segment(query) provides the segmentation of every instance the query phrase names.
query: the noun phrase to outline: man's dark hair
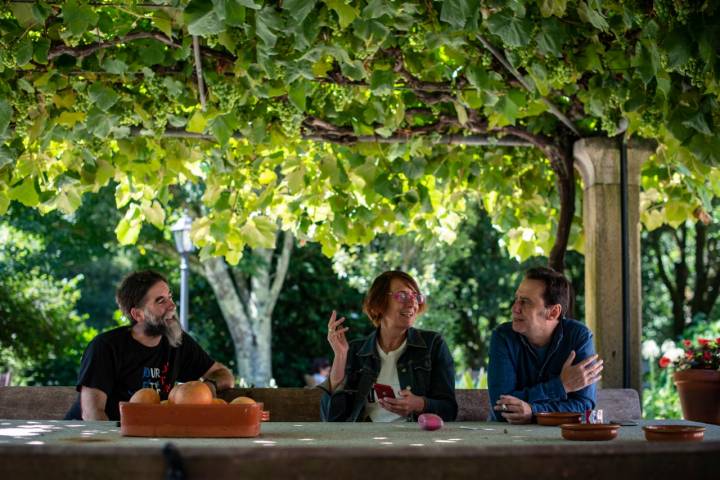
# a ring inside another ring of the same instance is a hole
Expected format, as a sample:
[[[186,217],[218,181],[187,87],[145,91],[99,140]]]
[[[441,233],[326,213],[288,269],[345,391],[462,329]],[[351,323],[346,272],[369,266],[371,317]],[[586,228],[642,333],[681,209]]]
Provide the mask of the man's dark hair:
[[[567,278],[561,273],[553,269],[545,267],[535,267],[528,270],[525,274],[525,279],[535,280],[543,282],[545,286],[543,295],[543,299],[546,306],[550,306],[560,304],[562,310],[561,317],[565,316],[568,312],[569,306],[571,286]]]
[[[131,273],[125,277],[119,286],[116,291],[116,301],[118,306],[124,315],[130,320],[133,325],[137,323],[129,312],[134,308],[138,308],[142,303],[149,289],[157,283],[160,282],[168,283],[165,277],[156,271],[148,270]]]

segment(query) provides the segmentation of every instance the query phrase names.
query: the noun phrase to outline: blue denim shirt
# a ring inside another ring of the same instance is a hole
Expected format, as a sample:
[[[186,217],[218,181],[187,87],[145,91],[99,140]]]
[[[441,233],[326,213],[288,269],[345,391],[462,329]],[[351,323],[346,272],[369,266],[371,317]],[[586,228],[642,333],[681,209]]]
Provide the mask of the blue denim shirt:
[[[449,349],[439,333],[409,327],[407,335],[407,348],[396,363],[400,386],[403,390],[409,386],[413,394],[426,398],[426,408],[424,412],[435,413],[447,421],[453,421],[456,417],[458,408],[455,396],[454,379],[454,365]],[[321,400],[321,417],[323,421],[365,421],[365,406],[380,370],[381,363],[377,348],[377,330],[363,339],[352,341],[349,346],[344,383],[330,394],[327,381],[317,387],[326,391]]]
[[[501,395],[512,395],[530,404],[533,413],[544,412],[583,412],[587,409],[594,409],[596,398],[596,385],[592,384],[578,391],[567,394],[560,378],[561,370],[571,351],[575,350],[576,356],[573,365],[595,353],[592,340],[593,336],[590,330],[583,324],[575,320],[563,318],[555,329],[542,365],[525,336],[513,331],[511,322],[502,324],[496,328],[491,336],[488,375],[488,383],[491,418],[498,421],[505,421],[503,417],[492,408]]]

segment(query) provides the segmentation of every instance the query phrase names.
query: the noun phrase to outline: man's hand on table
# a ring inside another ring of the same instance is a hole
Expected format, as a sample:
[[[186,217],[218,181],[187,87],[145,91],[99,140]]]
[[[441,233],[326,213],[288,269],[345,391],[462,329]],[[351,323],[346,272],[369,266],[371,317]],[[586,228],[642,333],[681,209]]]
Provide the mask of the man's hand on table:
[[[532,409],[528,403],[520,399],[510,395],[501,395],[494,407],[495,411],[501,412],[502,417],[512,424],[523,424],[530,423],[532,419]]]

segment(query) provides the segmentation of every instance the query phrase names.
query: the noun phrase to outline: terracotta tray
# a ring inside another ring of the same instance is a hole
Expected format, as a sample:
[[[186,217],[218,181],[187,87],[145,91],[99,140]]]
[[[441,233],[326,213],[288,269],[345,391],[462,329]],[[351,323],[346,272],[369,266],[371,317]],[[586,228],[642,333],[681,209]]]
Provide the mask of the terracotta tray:
[[[568,440],[587,441],[603,441],[612,440],[617,437],[618,431],[621,425],[613,424],[560,424],[562,437]]]
[[[536,420],[538,425],[551,426],[558,426],[562,424],[575,424],[580,423],[582,415],[581,413],[565,412],[541,412],[536,414]]]
[[[248,404],[164,405],[120,402],[121,434],[125,436],[156,437],[254,437],[259,435],[261,421],[269,421],[269,412],[263,410],[263,403]]]
[[[705,428],[701,426],[679,425],[652,425],[643,427],[645,438],[649,441],[703,441]]]

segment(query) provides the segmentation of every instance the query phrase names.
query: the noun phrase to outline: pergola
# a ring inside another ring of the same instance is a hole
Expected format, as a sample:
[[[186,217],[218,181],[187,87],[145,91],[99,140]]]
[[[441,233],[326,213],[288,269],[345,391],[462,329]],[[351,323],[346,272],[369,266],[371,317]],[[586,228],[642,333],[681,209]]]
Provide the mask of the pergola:
[[[640,167],[659,147],[669,172],[682,163],[683,180],[695,188],[686,208],[710,210],[709,197],[695,194],[707,186],[703,171],[719,161],[720,141],[714,127],[718,120],[718,8],[713,6],[643,5],[596,1],[478,2],[467,0],[427,2],[317,0],[276,2],[195,0],[163,3],[11,2],[3,9],[0,25],[3,66],[0,92],[0,214],[13,200],[44,210],[74,211],[85,193],[95,192],[112,179],[118,184],[117,202],[127,212],[117,231],[121,242],[134,243],[144,221],[162,227],[183,183],[206,182],[195,235],[203,254],[237,260],[245,246],[272,248],[278,225],[320,242],[327,254],[342,244],[366,242],[379,232],[451,231],[464,203],[459,194],[481,186],[473,169],[503,155],[517,161],[517,168],[550,167],[557,185],[557,217],[537,227],[554,238],[545,248],[551,266],[562,270],[575,208],[575,168],[582,177],[586,315],[605,363],[603,387],[641,386]],[[662,198],[651,207],[664,214],[663,201],[677,193],[670,177],[656,180]],[[507,198],[497,210],[523,209],[522,198]],[[626,161],[616,133],[623,124],[629,138]],[[546,213],[556,207],[546,197],[537,208]],[[516,214],[507,230],[527,225]],[[535,152],[521,159],[518,150],[529,146]],[[507,176],[499,181],[521,187]]]

